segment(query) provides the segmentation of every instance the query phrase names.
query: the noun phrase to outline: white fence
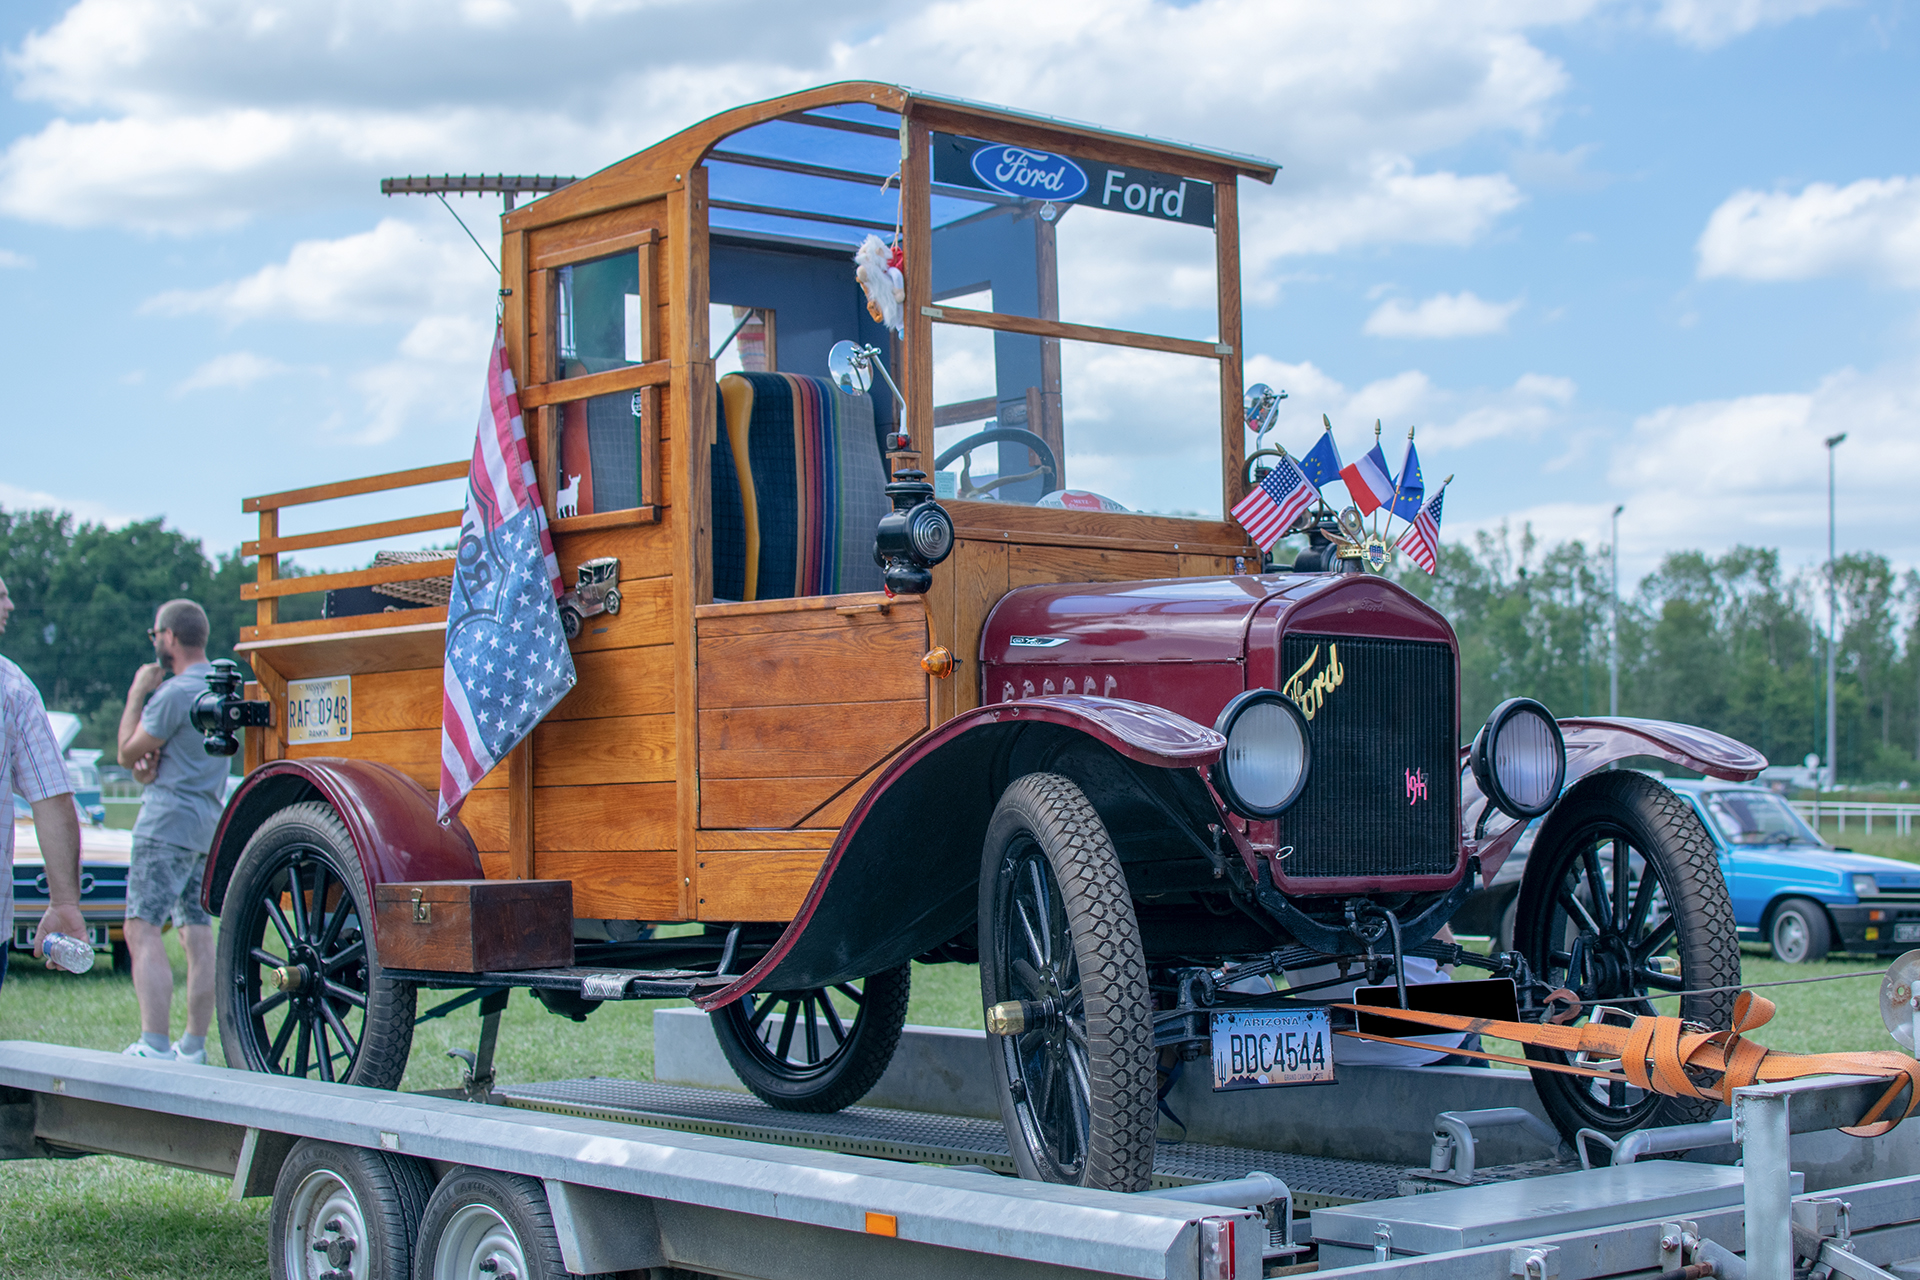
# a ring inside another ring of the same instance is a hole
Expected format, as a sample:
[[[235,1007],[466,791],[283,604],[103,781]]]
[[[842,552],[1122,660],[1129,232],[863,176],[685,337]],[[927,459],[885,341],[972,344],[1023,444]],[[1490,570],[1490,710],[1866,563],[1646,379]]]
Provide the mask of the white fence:
[[[1920,803],[1888,803],[1809,800],[1790,802],[1793,809],[1817,829],[1824,820],[1836,820],[1839,831],[1845,832],[1849,818],[1862,821],[1865,834],[1873,834],[1876,817],[1884,824],[1891,820],[1895,835],[1906,836],[1912,835],[1914,816],[1920,813]]]

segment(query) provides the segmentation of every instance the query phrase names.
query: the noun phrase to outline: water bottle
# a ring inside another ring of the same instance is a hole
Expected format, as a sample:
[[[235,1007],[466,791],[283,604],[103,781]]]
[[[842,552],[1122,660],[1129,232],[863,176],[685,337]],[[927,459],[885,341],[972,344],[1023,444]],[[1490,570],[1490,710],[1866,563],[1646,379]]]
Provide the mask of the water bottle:
[[[62,933],[50,933],[45,937],[42,950],[45,958],[58,968],[77,974],[88,972],[94,964],[95,953],[89,942]]]

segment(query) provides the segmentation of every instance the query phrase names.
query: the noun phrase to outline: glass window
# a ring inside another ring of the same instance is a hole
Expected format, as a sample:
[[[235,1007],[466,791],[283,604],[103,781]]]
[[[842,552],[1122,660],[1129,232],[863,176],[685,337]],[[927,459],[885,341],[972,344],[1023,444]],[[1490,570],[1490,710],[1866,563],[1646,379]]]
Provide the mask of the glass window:
[[[560,408],[560,452],[555,513],[560,518],[635,508],[640,505],[643,460],[641,454],[644,395],[638,391],[623,391],[565,403]]]
[[[578,377],[642,363],[644,350],[642,300],[639,288],[639,254],[630,250],[613,255],[560,267],[556,272],[554,371],[558,378]]]
[[[709,332],[716,349],[714,370],[716,378],[735,372],[776,372],[774,337],[774,313],[768,309],[710,303]]]
[[[1721,791],[1706,794],[1706,808],[1715,825],[1732,844],[1745,846],[1796,845],[1825,846],[1825,842],[1795,813],[1784,799],[1771,793],[1747,791]]]

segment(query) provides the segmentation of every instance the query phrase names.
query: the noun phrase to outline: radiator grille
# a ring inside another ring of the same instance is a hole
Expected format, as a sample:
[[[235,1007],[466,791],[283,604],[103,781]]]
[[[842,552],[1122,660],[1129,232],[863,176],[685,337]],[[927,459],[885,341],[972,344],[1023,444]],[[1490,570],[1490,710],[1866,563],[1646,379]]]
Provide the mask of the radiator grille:
[[[1313,751],[1310,777],[1303,796],[1279,820],[1280,844],[1294,847],[1282,866],[1288,877],[1381,877],[1446,874],[1454,868],[1458,844],[1458,786],[1453,658],[1448,646],[1438,643],[1290,633],[1282,643],[1281,682],[1303,672],[1291,688],[1313,713],[1309,727]]]

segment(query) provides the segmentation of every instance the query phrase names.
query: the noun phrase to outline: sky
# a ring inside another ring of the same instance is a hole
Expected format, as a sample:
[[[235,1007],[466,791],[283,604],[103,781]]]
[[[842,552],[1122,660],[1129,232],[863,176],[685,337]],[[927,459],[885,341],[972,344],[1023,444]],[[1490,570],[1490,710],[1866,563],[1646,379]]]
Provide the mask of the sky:
[[[255,535],[242,496],[446,460],[469,452],[498,281],[439,202],[380,196],[380,177],[447,170],[589,174],[722,108],[838,79],[875,79],[1264,156],[1284,166],[1272,186],[1241,182],[1247,376],[1289,391],[1275,435],[1303,451],[1327,413],[1350,459],[1384,421],[1390,459],[1412,425],[1430,484],[1451,472],[1445,536],[1529,523],[1541,540],[1604,543],[1618,503],[1622,579],[1630,583],[1673,549],[1779,546],[1789,567],[1813,566],[1825,556],[1827,436],[1837,433],[1838,546],[1920,565],[1920,150],[1920,31],[1904,0],[1393,0],[1050,3],[972,0],[862,7],[668,0],[79,0],[13,0],[0,15],[0,343],[12,393],[0,439],[0,508],[56,506],[108,523],[160,515],[217,551]],[[495,197],[453,201],[484,242],[497,238]],[[1160,289],[1143,258],[1115,268],[1112,288]],[[408,500],[412,511],[459,506],[458,485]],[[389,509],[369,498],[314,523],[343,523]]]

